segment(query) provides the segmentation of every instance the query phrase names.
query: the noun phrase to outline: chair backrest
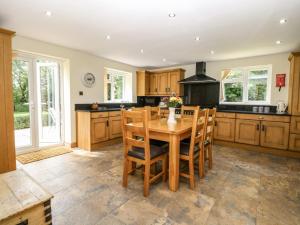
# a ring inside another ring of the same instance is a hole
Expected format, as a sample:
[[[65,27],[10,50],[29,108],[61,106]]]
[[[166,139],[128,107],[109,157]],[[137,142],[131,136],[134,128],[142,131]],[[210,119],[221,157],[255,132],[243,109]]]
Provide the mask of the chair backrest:
[[[192,129],[191,139],[190,143],[189,154],[191,157],[194,153],[194,148],[197,144],[199,147],[199,148],[203,148],[205,137],[206,136],[205,133],[207,125],[208,114],[208,110],[207,109],[203,110],[197,110],[197,108],[194,112],[193,118]]]
[[[216,108],[212,108],[214,109],[208,109],[208,117],[206,133],[206,140],[209,140],[211,144],[213,140],[213,135],[215,122],[216,112]]]
[[[199,106],[186,106],[182,105],[181,108],[181,118],[193,118],[193,116],[196,110],[200,110]]]
[[[156,107],[146,106],[144,107],[148,112],[150,121],[151,120],[159,119],[160,117],[160,107]]]
[[[122,110],[121,114],[122,120],[123,141],[124,149],[124,154],[127,155],[129,150],[133,148],[131,147],[136,147],[143,148],[145,152],[145,160],[150,160],[150,150],[149,137],[148,122],[149,122],[147,110],[143,110],[133,111]]]
[[[160,109],[160,118],[167,118],[169,114],[169,109],[165,108],[164,109]]]

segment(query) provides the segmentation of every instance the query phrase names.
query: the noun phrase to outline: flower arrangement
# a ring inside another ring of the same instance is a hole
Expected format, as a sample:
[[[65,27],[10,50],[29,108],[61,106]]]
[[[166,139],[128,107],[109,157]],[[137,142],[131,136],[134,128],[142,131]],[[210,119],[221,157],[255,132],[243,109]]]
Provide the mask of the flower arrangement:
[[[170,96],[168,103],[168,107],[173,108],[179,107],[183,103],[182,98],[173,96],[171,98]]]

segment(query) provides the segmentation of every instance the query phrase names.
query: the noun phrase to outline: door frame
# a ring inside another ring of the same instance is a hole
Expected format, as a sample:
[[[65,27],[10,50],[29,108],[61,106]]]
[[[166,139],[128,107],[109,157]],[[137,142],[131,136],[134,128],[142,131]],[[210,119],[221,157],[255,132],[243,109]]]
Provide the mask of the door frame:
[[[29,82],[32,88],[33,86],[32,93],[29,90],[29,94],[32,98],[34,102],[32,108],[33,106],[33,112],[30,116],[30,122],[33,129],[31,129],[32,143],[31,147],[23,147],[16,149],[16,155],[18,155],[39,150],[45,149],[45,148],[61,146],[65,145],[65,140],[64,107],[63,89],[64,85],[63,73],[64,69],[63,64],[63,60],[58,58],[52,57],[36,54],[15,50],[13,55],[14,55],[13,59],[21,59],[30,62],[30,67],[31,77],[29,74]],[[39,137],[38,132],[39,132],[38,117],[38,104],[37,99],[38,101],[37,74],[37,68],[36,66],[37,60],[45,60],[54,61],[58,63],[59,67],[59,96],[60,104],[59,108],[60,112],[60,134],[61,138],[59,143],[47,146],[39,147],[38,145],[39,141]]]

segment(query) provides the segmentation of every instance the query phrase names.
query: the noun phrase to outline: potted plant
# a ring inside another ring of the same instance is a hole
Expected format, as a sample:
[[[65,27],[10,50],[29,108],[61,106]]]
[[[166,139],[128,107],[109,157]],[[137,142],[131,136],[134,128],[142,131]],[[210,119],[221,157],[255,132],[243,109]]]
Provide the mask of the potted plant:
[[[182,99],[179,97],[173,96],[171,97],[170,97],[168,102],[169,112],[168,123],[176,123],[175,114],[175,108],[180,106],[181,104],[182,106]]]

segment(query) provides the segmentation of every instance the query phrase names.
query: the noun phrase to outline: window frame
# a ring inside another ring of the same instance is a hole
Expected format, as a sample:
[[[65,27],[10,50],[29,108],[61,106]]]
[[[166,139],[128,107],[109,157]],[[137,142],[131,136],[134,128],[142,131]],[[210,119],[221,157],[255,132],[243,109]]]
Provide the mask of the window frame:
[[[248,66],[246,67],[239,67],[228,69],[231,70],[238,70],[242,71],[242,76],[241,78],[237,78],[221,80],[220,85],[221,85],[221,89],[223,93],[219,93],[223,95],[223,99],[222,100],[220,95],[220,104],[232,104],[245,105],[249,104],[254,105],[267,105],[271,104],[271,93],[272,73],[272,66],[273,65],[269,64],[267,65]],[[267,78],[266,101],[249,101],[249,97],[248,93],[249,89],[248,90],[249,82],[249,76],[251,71],[256,71],[259,70],[267,70],[268,72],[266,79]],[[226,102],[225,99],[225,83],[239,83],[237,82],[241,82],[243,87],[243,92],[242,90],[243,95],[242,98],[243,100],[239,102]]]
[[[105,73],[104,74],[104,102],[107,103],[116,103],[131,102],[132,100],[132,93],[126,94],[126,87],[130,82],[132,85],[132,74],[131,72],[123,71],[111,68],[104,68]],[[122,99],[115,99],[113,91],[115,85],[114,80],[115,79],[111,78],[117,76],[121,76],[123,80],[122,95]],[[111,85],[111,99],[109,100],[108,101],[107,84],[110,83]],[[109,74],[110,74],[110,78],[108,81],[107,76]]]

